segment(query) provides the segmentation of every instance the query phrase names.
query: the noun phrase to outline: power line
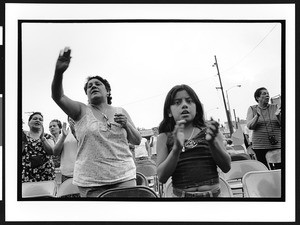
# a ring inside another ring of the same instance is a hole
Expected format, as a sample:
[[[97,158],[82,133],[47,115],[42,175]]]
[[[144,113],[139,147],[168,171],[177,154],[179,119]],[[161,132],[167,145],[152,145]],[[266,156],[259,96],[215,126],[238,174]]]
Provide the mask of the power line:
[[[272,28],[262,39],[258,44],[243,57],[236,63],[228,69],[224,71],[223,70],[223,74],[225,72],[227,72],[233,68],[237,65],[239,64],[253,52],[271,33],[275,28],[277,25],[276,23],[274,27],[272,27]]]
[[[276,23],[275,25],[262,39],[255,47],[251,50],[242,58],[236,63],[228,69],[224,71],[223,72],[223,73],[228,71],[230,70],[247,58],[260,44],[264,41],[275,28],[277,25]],[[126,103],[121,106],[125,106],[129,105],[134,104],[145,101],[155,98],[159,97],[160,96],[165,95],[165,92],[164,92],[156,95],[147,97],[142,99],[137,100],[127,103]],[[188,85],[193,85],[204,81],[205,80],[210,79],[215,76],[218,76],[218,74],[214,74],[216,75],[210,75],[210,76],[200,80],[194,82]]]
[[[121,106],[123,107],[128,105],[135,104],[141,102],[142,102],[155,98],[162,96],[166,96],[166,91],[160,93],[159,94],[147,97],[141,99],[126,103],[122,105]],[[189,83],[188,85],[190,86],[204,81],[205,80],[213,78],[210,76],[208,77],[207,77],[201,80],[195,81],[197,82]],[[213,75],[216,76],[218,75]]]

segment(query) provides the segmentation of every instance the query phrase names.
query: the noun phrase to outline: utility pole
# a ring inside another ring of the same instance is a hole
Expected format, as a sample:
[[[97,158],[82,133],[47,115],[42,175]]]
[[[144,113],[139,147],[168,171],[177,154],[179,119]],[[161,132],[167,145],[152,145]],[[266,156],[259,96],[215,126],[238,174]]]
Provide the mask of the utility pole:
[[[237,123],[239,122],[236,117],[235,109],[233,109],[235,121],[236,129],[238,129],[238,124]]]
[[[216,56],[214,56],[215,58],[215,62],[213,66],[216,66],[218,74],[220,85],[221,86],[216,88],[219,89],[221,89],[224,105],[227,119],[228,123],[228,125],[230,133],[230,138],[233,132],[232,122],[230,116],[229,111],[228,111],[226,102],[223,89],[221,78],[218,65]]]

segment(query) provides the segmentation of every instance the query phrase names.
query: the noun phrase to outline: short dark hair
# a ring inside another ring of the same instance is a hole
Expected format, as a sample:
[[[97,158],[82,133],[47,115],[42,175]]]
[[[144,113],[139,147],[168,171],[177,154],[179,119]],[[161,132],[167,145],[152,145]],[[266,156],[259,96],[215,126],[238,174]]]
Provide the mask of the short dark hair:
[[[112,103],[111,91],[111,87],[108,81],[105,79],[99,76],[91,76],[87,77],[87,80],[84,86],[84,90],[87,95],[87,86],[88,82],[92,79],[97,79],[103,83],[104,84],[107,91],[108,92],[107,101],[109,105]]]
[[[59,128],[62,129],[62,125],[61,121],[57,119],[52,119],[54,120],[51,120],[50,124],[52,122],[56,122]]]
[[[34,115],[40,115],[43,119],[43,116],[41,112],[33,112],[29,117],[28,122],[31,120]]]
[[[262,90],[268,90],[264,87],[261,87],[257,89],[254,94],[255,101],[258,102],[257,98],[259,98],[261,94]]]
[[[194,102],[196,106],[196,114],[194,119],[193,122],[194,125],[199,127],[205,125],[204,117],[204,113],[201,102],[200,101],[196,93],[190,86],[183,84],[181,85],[177,85],[172,88],[168,93],[165,100],[163,112],[163,119],[159,126],[159,133],[164,133],[173,131],[174,128],[176,123],[173,117],[169,117],[170,109],[171,105],[175,104],[174,103],[174,99],[177,92],[184,90],[187,92]]]

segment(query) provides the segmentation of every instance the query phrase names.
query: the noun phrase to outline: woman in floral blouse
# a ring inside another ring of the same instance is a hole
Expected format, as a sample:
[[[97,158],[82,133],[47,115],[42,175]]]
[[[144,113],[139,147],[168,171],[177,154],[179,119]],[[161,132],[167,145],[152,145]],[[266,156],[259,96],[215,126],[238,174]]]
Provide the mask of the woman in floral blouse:
[[[54,169],[54,164],[51,157],[53,153],[54,142],[52,136],[44,133],[43,122],[43,115],[39,112],[35,112],[30,116],[28,121],[28,125],[30,129],[28,132],[23,132],[22,143],[22,182],[34,182],[50,180],[54,180],[55,176]]]

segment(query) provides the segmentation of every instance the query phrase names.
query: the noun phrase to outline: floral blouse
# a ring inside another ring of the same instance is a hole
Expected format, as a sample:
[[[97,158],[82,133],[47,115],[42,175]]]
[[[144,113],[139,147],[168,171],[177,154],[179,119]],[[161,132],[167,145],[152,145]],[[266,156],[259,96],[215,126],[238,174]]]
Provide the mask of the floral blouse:
[[[26,139],[24,144],[24,149],[22,152],[22,182],[34,182],[51,180],[55,180],[54,164],[51,155],[48,155],[44,149],[40,138],[36,140],[30,137],[26,133]],[[52,139],[51,135],[47,134],[43,134],[46,139]]]

